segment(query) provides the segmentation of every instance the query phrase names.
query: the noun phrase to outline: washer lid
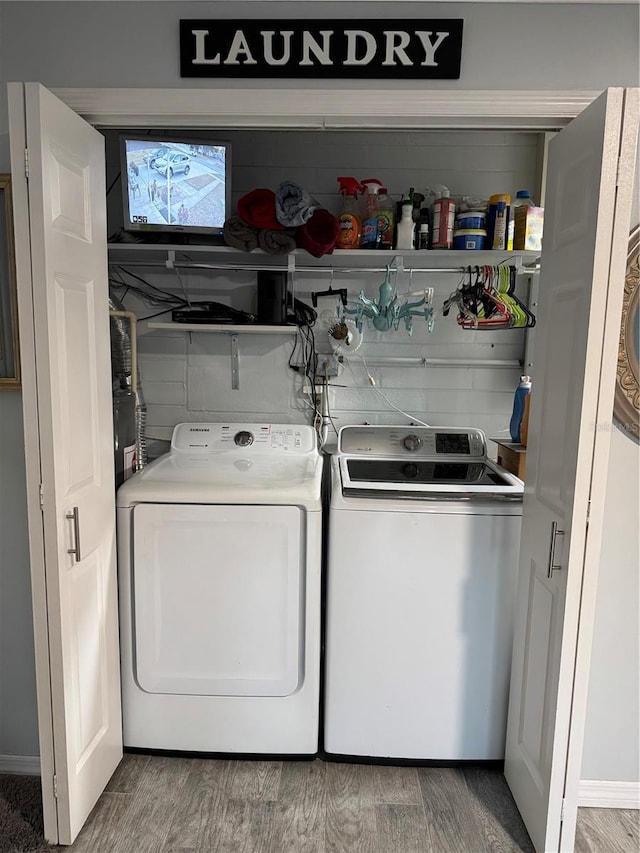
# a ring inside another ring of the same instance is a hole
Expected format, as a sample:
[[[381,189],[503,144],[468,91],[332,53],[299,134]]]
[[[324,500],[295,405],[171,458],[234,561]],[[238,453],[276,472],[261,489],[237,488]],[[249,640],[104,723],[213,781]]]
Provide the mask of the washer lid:
[[[487,459],[469,461],[456,458],[408,460],[404,457],[396,459],[368,459],[340,456],[339,464],[343,493],[363,496],[428,498],[433,495],[486,497],[490,496],[523,499],[523,482]]]

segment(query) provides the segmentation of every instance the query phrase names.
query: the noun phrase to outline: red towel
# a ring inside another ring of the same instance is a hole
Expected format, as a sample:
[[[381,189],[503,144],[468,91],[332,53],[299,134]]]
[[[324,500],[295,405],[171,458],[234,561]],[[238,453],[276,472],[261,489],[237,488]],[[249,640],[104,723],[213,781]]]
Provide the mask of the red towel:
[[[275,194],[272,190],[264,188],[251,190],[238,201],[238,213],[244,222],[258,229],[282,229],[286,226],[279,223],[276,217]]]
[[[298,246],[318,258],[326,254],[331,254],[335,247],[340,231],[340,225],[338,219],[325,209],[317,209],[306,223],[296,229],[296,241]]]

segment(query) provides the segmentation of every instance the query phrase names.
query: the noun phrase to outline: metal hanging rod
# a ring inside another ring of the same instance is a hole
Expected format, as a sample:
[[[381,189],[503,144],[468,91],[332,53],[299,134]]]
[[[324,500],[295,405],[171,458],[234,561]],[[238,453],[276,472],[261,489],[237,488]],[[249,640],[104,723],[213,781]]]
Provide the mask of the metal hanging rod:
[[[483,359],[471,358],[467,359],[447,358],[412,357],[391,357],[366,357],[366,365],[379,366],[390,366],[425,367],[429,366],[454,367],[475,367],[522,368],[522,361],[515,359]]]
[[[128,259],[124,261],[109,261],[109,265],[125,267],[132,266],[155,267],[167,269],[182,268],[187,269],[220,270],[240,272],[247,271],[260,271],[265,270],[298,273],[315,273],[319,274],[334,273],[386,273],[387,267],[380,267],[298,266],[293,267],[277,264],[256,264],[202,263],[186,261],[141,261]],[[400,269],[391,266],[391,272],[415,274],[423,273],[428,274],[449,274],[454,273],[460,275],[466,271],[467,267],[436,267],[432,268],[404,266]],[[525,268],[518,266],[518,272]]]

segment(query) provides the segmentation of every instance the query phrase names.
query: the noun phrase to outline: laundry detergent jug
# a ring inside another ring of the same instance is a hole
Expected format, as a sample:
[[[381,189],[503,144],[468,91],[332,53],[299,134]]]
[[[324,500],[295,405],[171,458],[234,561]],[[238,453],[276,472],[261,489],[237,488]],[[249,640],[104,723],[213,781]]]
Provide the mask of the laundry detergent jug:
[[[525,397],[530,394],[532,383],[531,377],[527,375],[523,375],[515,392],[512,416],[511,416],[509,428],[511,438],[515,443],[520,443],[521,439],[521,429],[525,406]]]

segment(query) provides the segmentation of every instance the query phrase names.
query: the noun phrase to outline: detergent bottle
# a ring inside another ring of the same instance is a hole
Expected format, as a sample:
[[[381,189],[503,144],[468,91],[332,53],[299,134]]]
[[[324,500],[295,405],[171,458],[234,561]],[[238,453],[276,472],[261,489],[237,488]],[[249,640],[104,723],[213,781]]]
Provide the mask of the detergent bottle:
[[[381,181],[377,179],[366,179],[361,182],[362,187],[366,187],[365,204],[365,213],[363,217],[361,241],[361,248],[366,249],[377,249],[379,245],[380,234],[379,233],[379,210],[378,195],[382,185]]]
[[[378,194],[378,225],[379,237],[378,248],[383,249],[393,249],[395,215],[395,205],[393,201],[387,193],[386,187],[381,187]]]
[[[442,187],[438,193],[432,207],[432,249],[451,249],[453,245],[453,236],[455,217],[455,203],[451,197],[448,188]]]
[[[521,429],[523,417],[525,409],[525,397],[530,394],[532,385],[531,377],[527,375],[522,375],[514,396],[513,412],[510,421],[509,428],[511,439],[517,443],[521,443]]]
[[[362,222],[358,209],[357,194],[363,190],[359,181],[352,177],[338,177],[340,191],[343,195],[343,204],[342,211],[339,217],[340,230],[336,245],[337,249],[355,249],[360,247]]]

